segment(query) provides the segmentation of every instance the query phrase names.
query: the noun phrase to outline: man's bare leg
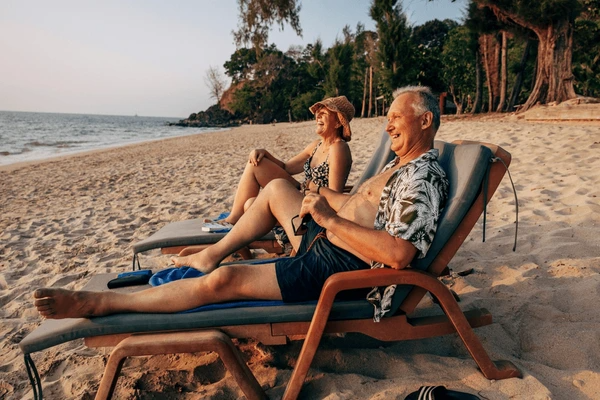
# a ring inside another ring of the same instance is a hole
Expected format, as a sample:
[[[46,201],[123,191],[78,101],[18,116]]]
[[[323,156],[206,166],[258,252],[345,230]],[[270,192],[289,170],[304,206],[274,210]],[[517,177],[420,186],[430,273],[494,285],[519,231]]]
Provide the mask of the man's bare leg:
[[[294,249],[297,250],[302,237],[293,235],[291,220],[298,213],[302,204],[303,196],[293,185],[284,180],[279,179],[269,183],[256,199],[249,210],[243,215],[229,233],[220,241],[201,252],[184,257],[173,257],[172,262],[177,266],[190,266],[206,273],[213,271],[225,257],[265,235],[278,221],[286,232]]]
[[[164,285],[133,293],[119,293],[114,291],[96,292],[88,292],[49,288],[38,289],[34,293],[34,304],[42,316],[53,319],[100,316],[125,312],[169,313],[187,310],[203,305],[235,300],[282,300],[275,272],[275,264],[263,264],[261,265],[239,265],[225,266],[203,277],[178,280]]]
[[[240,180],[234,199],[232,209],[229,216],[224,220],[235,225],[244,213],[244,205],[248,199],[252,198],[257,196],[261,187],[265,187],[271,181],[277,179],[285,179],[298,188],[299,183],[294,178],[278,165],[274,163],[269,159],[263,158],[257,166],[248,162]]]

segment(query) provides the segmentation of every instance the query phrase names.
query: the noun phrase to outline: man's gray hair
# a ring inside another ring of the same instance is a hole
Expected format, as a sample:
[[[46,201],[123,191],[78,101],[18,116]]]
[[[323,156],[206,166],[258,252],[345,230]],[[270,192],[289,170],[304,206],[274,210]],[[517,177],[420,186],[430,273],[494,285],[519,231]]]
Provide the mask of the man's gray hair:
[[[428,111],[432,112],[433,116],[433,124],[434,132],[437,132],[440,125],[440,112],[439,103],[435,96],[432,93],[430,88],[425,86],[406,86],[395,90],[392,95],[394,99],[405,93],[413,93],[418,94],[421,101],[412,104],[416,114],[422,114]]]

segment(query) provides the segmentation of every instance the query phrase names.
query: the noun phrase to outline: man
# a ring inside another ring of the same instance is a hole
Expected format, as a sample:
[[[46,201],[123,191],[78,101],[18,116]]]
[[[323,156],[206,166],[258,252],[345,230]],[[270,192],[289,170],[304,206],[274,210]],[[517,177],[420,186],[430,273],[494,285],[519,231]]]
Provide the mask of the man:
[[[406,87],[396,91],[388,113],[387,131],[391,138],[391,148],[398,157],[379,174],[365,182],[354,195],[346,195],[321,187],[318,193],[309,193],[304,198],[296,188],[284,180],[274,180],[266,186],[249,209],[222,240],[202,252],[173,260],[176,265],[189,265],[207,274],[199,278],[185,279],[135,293],[97,292],[81,292],[58,289],[39,289],[34,294],[34,303],[41,315],[48,318],[88,317],[123,312],[177,312],[207,304],[246,299],[280,300],[291,302],[317,299],[325,281],[332,274],[344,271],[386,266],[397,269],[406,268],[414,257],[424,257],[434,236],[438,219],[447,197],[448,183],[437,161],[437,150],[433,149],[433,141],[440,123],[440,114],[437,101],[427,87]],[[267,233],[279,221],[297,252],[295,258],[278,260],[272,263],[252,266],[236,265],[219,267],[219,263],[228,255]],[[368,298],[375,304],[377,321],[387,310],[393,291],[375,288]],[[308,225],[308,232],[302,237],[294,235],[292,220],[299,210],[300,217],[310,214],[312,220]]]

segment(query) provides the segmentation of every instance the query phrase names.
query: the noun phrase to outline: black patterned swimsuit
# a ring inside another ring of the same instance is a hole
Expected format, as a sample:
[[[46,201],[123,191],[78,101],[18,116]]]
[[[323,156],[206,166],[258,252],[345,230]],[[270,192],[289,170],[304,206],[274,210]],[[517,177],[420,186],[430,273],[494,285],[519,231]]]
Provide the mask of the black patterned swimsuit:
[[[305,163],[303,168],[304,168],[305,179],[301,186],[301,190],[307,189],[309,184],[311,181],[317,186],[328,187],[329,169],[329,165],[328,161],[329,153],[323,162],[313,168],[311,168],[310,164],[314,155],[319,147],[321,146],[322,142],[319,142],[313,151],[311,155]]]

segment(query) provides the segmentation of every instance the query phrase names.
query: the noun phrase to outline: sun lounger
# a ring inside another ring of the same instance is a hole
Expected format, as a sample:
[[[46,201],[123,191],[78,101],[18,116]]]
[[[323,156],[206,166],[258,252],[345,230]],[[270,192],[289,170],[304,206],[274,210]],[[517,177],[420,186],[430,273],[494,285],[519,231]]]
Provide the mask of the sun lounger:
[[[192,246],[208,246],[214,244],[225,236],[226,232],[206,232],[202,231],[203,222],[204,218],[173,222],[166,225],[149,237],[133,244],[134,262],[134,270],[139,253],[150,250],[160,248],[163,254],[176,254],[187,247]],[[357,182],[353,187],[357,188],[362,182],[379,173],[384,166],[396,156],[390,149],[389,135],[383,129],[380,141],[372,157]],[[276,240],[274,234],[271,232],[248,247],[264,249],[270,253],[281,254],[283,250]],[[247,251],[240,254],[246,259],[250,255]]]
[[[37,375],[30,354],[77,338],[85,338],[86,345],[93,347],[116,346],[109,359],[96,398],[111,398],[124,359],[130,356],[194,352],[211,350],[217,352],[248,399],[266,398],[259,384],[241,358],[230,338],[253,338],[265,344],[283,344],[289,336],[306,335],[304,343],[284,395],[285,400],[297,398],[323,333],[358,332],[383,341],[415,339],[457,333],[486,378],[495,380],[522,376],[521,372],[509,361],[492,362],[472,328],[492,324],[492,315],[484,308],[463,312],[448,288],[437,279],[462,244],[482,213],[485,204],[493,194],[505,174],[505,166],[496,161],[501,160],[507,166],[510,162],[510,154],[497,146],[468,143],[450,144],[436,141],[436,147],[440,149],[440,163],[447,173],[450,181],[449,199],[439,223],[438,231],[426,258],[411,263],[412,268],[397,270],[387,268],[338,273],[328,279],[317,302],[302,304],[285,304],[281,302],[240,302],[237,307],[216,309],[192,313],[164,314],[123,314],[87,319],[47,320],[19,343],[32,377]],[[339,291],[385,285],[398,284],[390,313],[378,323],[373,322],[373,307],[365,300],[334,301]],[[436,300],[446,315],[414,317],[415,308],[428,291]],[[92,277],[85,290],[108,290],[105,283],[116,274],[105,274]],[[39,378],[34,388],[41,393]],[[119,290],[137,290],[141,288],[124,288]]]

